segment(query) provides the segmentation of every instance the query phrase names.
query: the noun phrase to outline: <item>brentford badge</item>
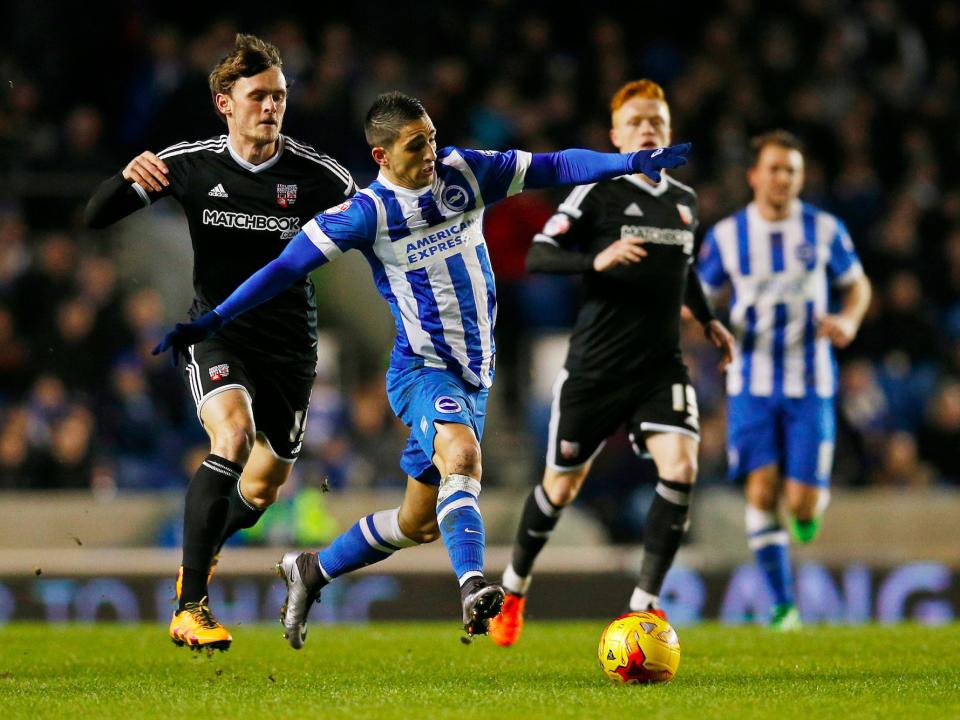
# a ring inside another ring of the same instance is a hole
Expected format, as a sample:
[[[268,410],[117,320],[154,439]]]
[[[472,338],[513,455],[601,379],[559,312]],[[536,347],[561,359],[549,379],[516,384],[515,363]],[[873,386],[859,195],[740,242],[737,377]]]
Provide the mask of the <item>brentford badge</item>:
[[[219,381],[223,378],[228,377],[230,372],[228,364],[221,364],[209,367],[208,369],[210,380],[215,382]]]
[[[690,207],[686,205],[678,203],[676,206],[678,210],[680,216],[683,222],[688,225],[692,224],[693,220],[693,215],[692,211]]]
[[[566,460],[570,460],[574,459],[579,455],[580,449],[580,443],[566,440],[560,440],[560,456]]]
[[[278,184],[276,198],[277,202],[281,207],[286,208],[294,204],[297,198],[297,184]]]

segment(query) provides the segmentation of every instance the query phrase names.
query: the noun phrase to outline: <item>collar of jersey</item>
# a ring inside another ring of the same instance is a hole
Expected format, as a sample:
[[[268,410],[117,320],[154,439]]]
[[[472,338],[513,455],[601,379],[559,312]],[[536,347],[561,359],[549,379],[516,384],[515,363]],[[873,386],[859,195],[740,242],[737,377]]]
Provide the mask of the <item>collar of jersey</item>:
[[[271,167],[278,162],[283,152],[285,144],[285,139],[283,135],[279,135],[278,149],[274,156],[259,164],[255,165],[247,161],[238,154],[233,148],[228,135],[227,147],[229,153],[236,163],[246,170],[253,173],[259,173]]]
[[[432,184],[415,190],[397,185],[388,180],[381,171],[377,178],[377,182],[396,194],[405,195],[409,197],[418,197],[432,190]]]
[[[627,181],[654,196],[659,196],[666,192],[668,185],[665,175],[662,174],[660,183],[656,185],[651,185],[642,179],[634,175],[624,175],[619,178]]]
[[[775,228],[795,220],[802,214],[802,201],[796,198],[791,204],[790,212],[787,217],[776,221],[767,221],[760,213],[755,201],[751,201],[747,206],[747,210],[753,222],[759,223],[766,227]]]

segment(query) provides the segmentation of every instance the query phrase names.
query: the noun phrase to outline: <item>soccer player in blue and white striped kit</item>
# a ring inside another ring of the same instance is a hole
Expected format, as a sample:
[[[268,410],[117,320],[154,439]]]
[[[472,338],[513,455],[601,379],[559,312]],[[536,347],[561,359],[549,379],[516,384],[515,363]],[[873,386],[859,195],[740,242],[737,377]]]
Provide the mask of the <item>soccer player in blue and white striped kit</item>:
[[[753,140],[754,163],[747,173],[755,200],[737,213],[718,222],[705,236],[698,269],[702,283],[711,295],[729,282],[733,289],[730,323],[737,340],[737,352],[727,370],[729,472],[732,479],[746,478],[746,528],[749,545],[769,585],[774,604],[770,625],[782,631],[800,627],[800,617],[794,604],[787,534],[777,512],[783,495],[794,539],[804,544],[816,537],[828,500],[835,439],[834,395],[837,383],[837,366],[832,347],[845,348],[854,338],[870,302],[871,288],[843,222],[834,216],[799,200],[803,179],[803,156],[800,141],[785,131],[771,131]],[[833,290],[840,291],[837,304]]]
[[[502,587],[483,581],[485,534],[478,503],[481,478],[480,438],[483,432],[487,397],[494,373],[495,283],[482,231],[484,207],[528,188],[587,183],[640,171],[659,182],[659,170],[684,165],[689,144],[617,155],[576,149],[540,155],[516,150],[501,152],[436,147],[436,130],[421,102],[396,91],[379,96],[366,115],[365,134],[380,173],[375,183],[310,221],[277,258],[248,279],[218,307],[188,324],[178,324],[154,350],[183,354],[189,346],[215,333],[223,324],[273,296],[314,269],[355,248],[369,261],[377,288],[394,313],[396,336],[386,383],[391,407],[412,431],[400,465],[409,476],[402,506],[368,515],[318,553],[287,553],[278,566],[289,590],[282,615],[288,641],[295,649],[304,645],[308,610],[326,584],[346,572],[383,560],[398,549],[443,538],[460,586],[466,634],[486,634],[489,620],[499,612],[504,596]]]

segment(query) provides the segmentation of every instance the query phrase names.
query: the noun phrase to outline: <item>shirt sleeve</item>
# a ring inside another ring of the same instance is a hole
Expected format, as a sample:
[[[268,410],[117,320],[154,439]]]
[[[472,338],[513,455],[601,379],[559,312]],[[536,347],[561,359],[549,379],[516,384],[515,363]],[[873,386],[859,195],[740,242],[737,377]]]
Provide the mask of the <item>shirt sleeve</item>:
[[[526,260],[527,272],[556,273],[566,274],[587,272],[593,269],[594,253],[584,251],[582,247],[584,239],[588,236],[593,217],[589,195],[592,185],[576,187],[559,206],[556,213],[548,219],[541,231],[535,235]]]
[[[347,251],[371,246],[375,238],[376,218],[376,209],[372,200],[362,193],[357,193],[351,198],[338,205],[328,209],[307,222],[301,231],[322,254],[324,258],[322,264],[335,259]]]
[[[706,234],[700,252],[697,267],[697,272],[702,283],[708,292],[715,292],[721,289],[730,279],[724,267],[721,253],[717,242],[714,228],[710,228]]]
[[[488,205],[516,194],[523,190],[526,173],[530,165],[532,156],[528,151],[512,150],[506,152],[470,150],[457,148],[457,152],[462,156],[476,178],[484,204]]]
[[[839,286],[849,285],[863,274],[863,269],[846,226],[838,218],[836,232],[830,244],[830,253],[827,268],[828,276],[833,284]]]
[[[367,196],[358,195],[328,210],[309,221],[303,229],[294,236],[279,256],[249,277],[214,310],[227,321],[265,302],[300,280],[311,271],[335,259],[348,250],[372,244],[376,225],[376,210]],[[373,225],[371,226],[371,209],[373,214]]]

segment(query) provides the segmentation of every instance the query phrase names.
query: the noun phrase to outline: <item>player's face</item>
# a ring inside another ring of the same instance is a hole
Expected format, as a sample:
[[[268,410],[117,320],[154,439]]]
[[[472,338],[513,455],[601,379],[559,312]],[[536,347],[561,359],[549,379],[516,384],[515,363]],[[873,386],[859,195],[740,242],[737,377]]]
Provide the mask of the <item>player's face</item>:
[[[802,188],[804,177],[803,156],[799,151],[775,145],[768,145],[762,149],[755,166],[748,171],[748,180],[757,202],[779,209],[785,208],[798,197]]]
[[[634,97],[623,104],[613,115],[613,124],[610,132],[611,142],[623,153],[668,146],[671,139],[671,121],[669,107],[665,101],[653,99]]]
[[[387,173],[389,179],[402,187],[417,189],[431,185],[435,177],[436,145],[436,130],[428,115],[425,115],[403,127],[394,143],[388,148],[374,148],[374,157]]]
[[[237,133],[243,138],[255,144],[270,144],[278,139],[286,107],[287,89],[285,77],[279,68],[273,67],[251,77],[241,77],[234,84],[229,95],[217,95],[218,105],[227,117],[231,133]]]

